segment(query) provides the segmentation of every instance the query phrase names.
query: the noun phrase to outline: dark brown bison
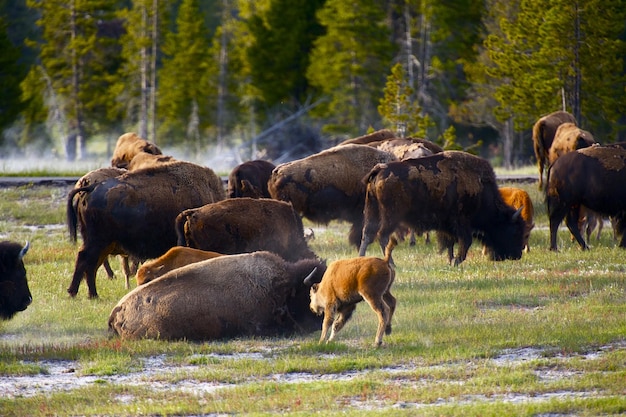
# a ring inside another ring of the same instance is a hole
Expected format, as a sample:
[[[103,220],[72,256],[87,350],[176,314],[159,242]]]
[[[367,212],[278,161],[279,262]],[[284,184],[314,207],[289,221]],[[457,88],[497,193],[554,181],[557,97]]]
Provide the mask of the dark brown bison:
[[[253,253],[223,256],[189,265],[170,272],[155,280],[136,288],[124,296],[112,310],[108,322],[110,330],[124,339],[139,339],[146,338],[172,340],[180,339],[195,340],[208,340],[247,336],[274,336],[313,332],[320,328],[321,320],[309,310],[308,302],[310,285],[305,285],[303,281],[313,273],[312,282],[319,282],[326,268],[322,260],[308,259],[292,263],[266,251]]]
[[[253,198],[270,198],[268,187],[268,182],[275,165],[269,161],[261,160],[254,160],[244,162],[235,167],[228,176],[227,194],[228,198],[250,197]]]
[[[209,168],[185,162],[180,162],[126,173],[97,184],[72,190],[68,196],[67,213],[67,222],[70,236],[76,236],[76,228],[79,228],[83,242],[77,256],[75,271],[68,291],[73,297],[77,294],[81,279],[86,278],[90,297],[97,297],[95,282],[95,272],[106,257],[114,250],[120,250],[140,260],[158,257],[177,244],[177,239],[174,220],[181,211],[224,199],[225,193],[221,179]],[[77,205],[73,203],[74,196],[79,193]]]
[[[140,153],[146,153],[156,155],[161,155],[162,153],[160,149],[155,144],[140,137],[135,132],[129,132],[120,136],[117,141],[113,154],[111,164],[114,167],[123,168],[127,168],[133,157]]]
[[[626,239],[624,232],[626,217],[626,183],[626,149],[618,146],[600,146],[596,145],[573,152],[568,153],[558,158],[548,171],[548,177],[546,189],[546,200],[548,212],[550,229],[550,249],[557,251],[557,231],[564,217],[568,228],[582,249],[589,249],[581,234],[578,226],[581,205],[603,216],[612,216],[615,221],[617,234],[622,236],[618,246],[626,248]]]
[[[376,164],[396,161],[395,155],[368,146],[349,144],[340,145],[302,159],[278,165],[273,171],[268,186],[272,198],[291,202],[296,211],[313,222],[326,224],[333,220],[343,220],[352,223],[348,241],[358,248],[361,238],[361,231],[363,223],[363,211],[365,196],[365,185],[361,180]]]
[[[88,186],[102,182],[110,178],[114,178],[127,172],[127,170],[114,167],[105,167],[88,172],[77,181],[74,187],[76,189]],[[138,261],[134,259],[132,261],[132,266],[128,256],[128,255],[116,248],[110,253],[113,255],[119,255],[125,278],[125,288],[129,289],[130,284],[129,283],[130,277],[136,272],[138,265]],[[112,279],[116,277],[110,265],[108,257],[104,259],[102,266],[105,268],[108,277]],[[74,228],[73,233],[70,230],[70,237],[73,242],[77,240],[76,235],[76,231]],[[74,202],[76,202],[77,198],[74,198]]]
[[[436,230],[441,244],[448,249],[449,260],[458,266],[465,258],[475,234],[488,249],[494,260],[519,259],[522,254],[525,224],[519,212],[504,203],[497,186],[494,171],[486,160],[461,151],[446,151],[431,156],[377,165],[364,179],[367,185],[365,212],[365,222],[359,254],[364,257],[368,246],[377,236],[382,248],[386,247],[390,235],[403,223],[419,230]],[[458,255],[453,259],[453,245],[459,242]]]
[[[543,188],[543,177],[544,167],[549,166],[548,161],[549,153],[556,131],[561,124],[569,122],[576,124],[576,121],[573,115],[564,111],[557,111],[541,117],[534,125],[532,131],[532,137],[534,150],[538,164],[539,174],[539,189]]]
[[[20,244],[8,241],[2,241],[0,244],[0,319],[5,320],[11,319],[18,312],[23,311],[32,303],[32,297],[28,285],[25,266],[22,259],[29,249],[29,243],[22,247]]]
[[[185,210],[178,215],[175,222],[178,236],[178,245],[225,254],[233,254],[263,250],[275,253],[289,261],[294,261],[305,258],[316,258],[315,254],[310,250],[305,239],[302,221],[290,203],[269,199],[244,198],[228,199],[193,209]]]
[[[596,143],[597,143],[590,132],[580,129],[573,123],[562,123],[558,128],[548,154],[548,164],[550,165],[554,163],[556,159],[566,153],[591,146]]]

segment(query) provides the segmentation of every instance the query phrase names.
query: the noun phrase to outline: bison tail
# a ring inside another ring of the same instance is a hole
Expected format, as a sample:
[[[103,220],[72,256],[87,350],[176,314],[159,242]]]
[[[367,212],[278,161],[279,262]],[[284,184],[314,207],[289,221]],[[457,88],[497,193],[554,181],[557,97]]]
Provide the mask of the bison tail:
[[[185,230],[185,226],[188,220],[188,211],[190,210],[185,210],[178,215],[175,220],[175,229],[177,237],[177,246],[189,246],[186,237]]]
[[[94,189],[97,184],[94,184],[87,186],[73,189],[69,192],[67,200],[66,219],[68,230],[70,237],[70,241],[74,243],[77,241],[77,226],[78,222],[77,215],[77,207],[74,203],[74,199],[76,195],[81,192],[90,192]]]
[[[398,242],[395,236],[392,236],[389,240],[387,245],[385,249],[385,255],[384,259],[389,265],[391,262],[392,257],[391,257],[393,249],[394,249]]]
[[[367,185],[368,183],[372,182],[375,177],[377,176],[380,171],[386,168],[387,168],[387,164],[383,163],[379,163],[373,167],[370,171],[362,180],[363,183]]]

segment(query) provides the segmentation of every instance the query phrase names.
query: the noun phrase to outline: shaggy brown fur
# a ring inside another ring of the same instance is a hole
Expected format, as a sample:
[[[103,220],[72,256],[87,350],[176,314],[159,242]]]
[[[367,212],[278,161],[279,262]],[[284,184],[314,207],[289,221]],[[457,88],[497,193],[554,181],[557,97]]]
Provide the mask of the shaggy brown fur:
[[[111,164],[112,166],[120,168],[126,168],[135,155],[142,153],[146,153],[156,155],[161,155],[162,153],[160,149],[153,143],[143,139],[133,132],[122,134],[118,139],[113,154]]]
[[[205,251],[186,247],[176,246],[167,251],[166,253],[158,258],[146,262],[138,269],[136,277],[137,285],[143,285],[175,269],[194,263],[221,256],[223,255],[217,252]]]
[[[135,171],[140,169],[147,168],[163,164],[177,162],[177,160],[171,156],[158,155],[154,155],[149,153],[141,152],[134,156],[131,160],[127,167],[128,171]]]
[[[576,121],[573,115],[564,111],[557,111],[542,117],[533,125],[532,135],[533,145],[538,165],[539,173],[539,189],[543,188],[543,177],[544,167],[549,166],[548,161],[549,151],[555,136],[558,126],[564,123],[568,122],[576,124]]]
[[[590,132],[580,129],[573,123],[563,123],[558,128],[551,146],[549,150],[548,161],[549,165],[553,164],[556,159],[566,153],[585,148],[597,143]]]
[[[312,332],[319,328],[322,320],[308,310],[309,287],[302,282],[313,271],[312,282],[319,282],[325,268],[323,261],[312,259],[291,263],[268,251],[246,254],[223,256],[178,268],[149,283],[139,286],[122,298],[112,310],[108,322],[110,331],[125,339],[139,339],[146,338],[170,340],[180,339],[203,340],[248,336],[273,336]]]
[[[268,187],[268,182],[275,165],[269,161],[261,160],[254,160],[244,162],[233,169],[229,175],[228,179],[227,194],[229,198],[247,197],[256,198],[270,198]]]
[[[118,249],[141,260],[160,256],[176,244],[175,218],[182,210],[225,199],[225,193],[221,179],[209,168],[185,162],[179,162],[160,166],[132,171],[100,183],[72,190],[68,196],[67,211],[67,222],[71,237],[76,235],[77,226],[84,241],[78,253],[74,274],[68,292],[75,297],[82,279],[86,278],[90,297],[97,297],[95,285],[95,271],[112,251]],[[79,193],[78,202],[74,204],[74,196]]]
[[[526,226],[523,241],[525,253],[530,251],[529,242],[530,231],[533,229],[535,225],[533,220],[534,214],[534,206],[528,193],[522,189],[511,187],[500,187],[499,190],[504,202],[515,209],[521,209],[521,216],[525,223]]]
[[[359,137],[349,139],[342,142],[338,145],[355,144],[364,144],[368,145],[373,142],[378,142],[392,138],[397,138],[396,134],[390,130],[386,129],[382,129]]]
[[[324,317],[320,339],[320,343],[325,342],[329,329],[331,329],[330,335],[327,342],[333,340],[335,336],[343,327],[350,318],[359,302],[365,300],[378,317],[378,325],[374,345],[379,347],[382,343],[383,332],[390,334],[392,330],[391,322],[396,306],[396,298],[389,292],[395,276],[394,269],[390,262],[392,249],[397,245],[395,238],[391,238],[386,248],[384,259],[373,257],[361,257],[334,261],[328,267],[320,283],[312,285],[310,292],[310,309],[315,313]]]
[[[26,309],[32,303],[32,296],[28,286],[26,270],[22,259],[29,249],[29,243],[22,247],[22,245],[11,241],[2,241],[0,244],[0,320],[9,320],[17,313]]]
[[[175,224],[178,237],[178,245],[225,254],[233,254],[263,250],[275,253],[289,261],[316,257],[306,242],[301,218],[294,210],[290,203],[269,199],[242,198],[228,199],[198,208],[183,211],[176,217]]]
[[[269,193],[274,199],[291,202],[296,211],[313,222],[326,224],[333,220],[343,220],[352,223],[349,235],[349,242],[358,247],[360,242],[363,218],[363,211],[365,196],[365,185],[361,179],[378,163],[390,162],[396,160],[394,155],[368,146],[349,144],[334,147],[306,158],[282,164],[276,167],[268,184]]]
[[[622,185],[626,183],[626,149],[616,146],[605,146],[595,145],[583,149],[568,153],[558,158],[549,169],[546,190],[546,199],[550,228],[550,249],[557,251],[557,232],[561,222],[565,218],[567,227],[582,249],[588,249],[588,245],[582,237],[579,227],[580,211],[582,206],[603,216],[614,217],[616,234],[622,236],[618,246],[626,248],[626,236],[624,232],[626,225],[626,188]]]

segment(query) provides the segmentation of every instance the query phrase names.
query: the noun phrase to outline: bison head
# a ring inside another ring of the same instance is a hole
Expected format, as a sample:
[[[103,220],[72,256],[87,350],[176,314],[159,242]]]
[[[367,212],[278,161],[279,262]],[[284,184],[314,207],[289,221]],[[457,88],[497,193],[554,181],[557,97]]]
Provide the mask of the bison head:
[[[28,241],[24,247],[16,243],[10,242],[0,242],[0,319],[7,320],[12,318],[17,312],[25,310],[32,303],[32,297],[28,285],[26,277],[26,271],[22,259],[30,247]]]

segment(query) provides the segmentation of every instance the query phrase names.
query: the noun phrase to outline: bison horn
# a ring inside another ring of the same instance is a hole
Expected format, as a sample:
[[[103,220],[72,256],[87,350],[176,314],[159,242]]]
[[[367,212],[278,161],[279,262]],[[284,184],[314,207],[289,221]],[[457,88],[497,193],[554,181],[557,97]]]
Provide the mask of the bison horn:
[[[306,285],[312,285],[311,279],[316,272],[317,271],[317,267],[316,267],[304,278],[303,283]]]
[[[20,260],[25,256],[28,251],[30,244],[28,240],[25,245],[21,250],[19,254],[19,258]]]
[[[519,217],[523,208],[523,206],[520,206],[513,215],[512,217],[513,221],[516,221]]]

